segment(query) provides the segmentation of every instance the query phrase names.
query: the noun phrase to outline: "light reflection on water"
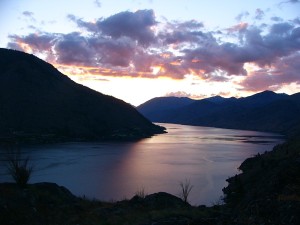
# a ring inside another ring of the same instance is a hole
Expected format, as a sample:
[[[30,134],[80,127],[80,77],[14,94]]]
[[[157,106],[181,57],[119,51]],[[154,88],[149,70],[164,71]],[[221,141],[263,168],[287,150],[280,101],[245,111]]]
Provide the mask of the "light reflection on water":
[[[30,182],[55,182],[68,188],[76,195],[105,200],[121,200],[125,198],[131,198],[135,192],[144,187],[147,194],[164,191],[178,196],[179,190],[179,182],[189,179],[194,186],[190,195],[190,202],[195,205],[205,204],[210,205],[218,200],[222,194],[222,188],[227,185],[225,179],[237,173],[237,168],[245,158],[271,149],[276,144],[283,141],[278,135],[268,133],[189,126],[173,124],[160,124],[167,128],[168,133],[136,142],[118,143],[70,143],[23,147],[22,150],[29,154],[35,166],[35,171]],[[0,167],[1,171],[0,181],[12,181],[5,173],[3,162]]]

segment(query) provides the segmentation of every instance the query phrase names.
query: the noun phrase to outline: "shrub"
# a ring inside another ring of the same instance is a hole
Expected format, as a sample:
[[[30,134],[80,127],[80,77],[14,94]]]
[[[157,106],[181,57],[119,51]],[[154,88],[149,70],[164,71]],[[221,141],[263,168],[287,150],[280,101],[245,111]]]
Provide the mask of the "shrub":
[[[186,178],[184,182],[180,182],[179,184],[181,189],[180,196],[182,200],[186,203],[188,203],[188,197],[193,187],[193,185],[189,182],[191,181],[187,179]]]
[[[141,198],[145,198],[146,197],[145,188],[143,187],[139,188],[135,193],[135,195]]]
[[[23,158],[22,157],[21,151],[19,149],[13,150],[15,149],[12,149],[8,151],[7,158],[8,165],[7,166],[8,171],[18,186],[22,187],[26,186],[32,174],[33,170],[33,166],[29,164],[29,157]]]

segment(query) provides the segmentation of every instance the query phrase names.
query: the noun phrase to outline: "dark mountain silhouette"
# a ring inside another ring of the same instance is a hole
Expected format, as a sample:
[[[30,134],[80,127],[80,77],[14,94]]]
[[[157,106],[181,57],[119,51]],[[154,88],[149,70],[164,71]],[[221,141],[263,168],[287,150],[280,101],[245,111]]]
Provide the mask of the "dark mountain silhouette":
[[[289,96],[288,95],[283,93],[279,94],[275,93],[271,91],[263,91],[263,92],[255,94],[249,97],[243,98],[238,99],[242,102],[243,106],[251,108],[257,107],[261,106],[266,105],[275,101],[284,99],[288,99]]]
[[[169,114],[174,110],[186,106],[195,101],[189,98],[185,97],[158,97],[150,100],[144,103],[138,107],[139,113],[140,111],[143,115],[151,120],[164,120],[164,116]]]
[[[41,139],[78,140],[125,139],[133,139],[146,137],[163,132],[163,128],[153,124],[138,112],[135,108],[124,102],[116,98],[99,93],[74,82],[66,76],[62,74],[51,65],[32,55],[17,51],[5,49],[0,49],[0,135],[3,137],[14,135],[22,138]]]
[[[229,98],[225,98],[220,96],[214,96],[212,97],[207,98],[204,100],[210,101],[208,102],[219,103],[229,102],[233,102],[237,99],[233,97]]]
[[[277,132],[287,134],[293,133],[300,128],[300,93],[295,94],[290,96],[285,94],[277,94],[271,91],[266,91],[244,98],[223,98],[219,96],[209,98],[200,100],[193,100],[190,104],[174,109],[169,110],[165,107],[163,112],[159,111],[159,109],[153,109],[145,103],[137,108],[137,109],[153,122],[176,123],[190,125],[194,125],[215,127],[236,129],[240,129],[264,131]],[[168,105],[168,101],[164,105]],[[145,113],[145,109],[147,109],[147,113]],[[169,99],[165,98],[166,102]]]

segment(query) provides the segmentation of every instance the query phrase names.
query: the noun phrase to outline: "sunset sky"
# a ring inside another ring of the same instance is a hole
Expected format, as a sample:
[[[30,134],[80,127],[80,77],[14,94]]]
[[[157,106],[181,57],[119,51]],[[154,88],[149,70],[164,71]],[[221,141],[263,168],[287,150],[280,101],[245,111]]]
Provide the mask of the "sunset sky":
[[[105,94],[112,95],[136,106],[154,97],[165,96],[185,96],[197,99],[218,95],[225,97],[236,96],[246,96],[265,90],[270,90],[292,94],[300,91],[300,0],[253,0],[249,1],[235,0],[126,0],[0,0],[0,47],[15,49],[34,54],[52,64],[75,81]]]

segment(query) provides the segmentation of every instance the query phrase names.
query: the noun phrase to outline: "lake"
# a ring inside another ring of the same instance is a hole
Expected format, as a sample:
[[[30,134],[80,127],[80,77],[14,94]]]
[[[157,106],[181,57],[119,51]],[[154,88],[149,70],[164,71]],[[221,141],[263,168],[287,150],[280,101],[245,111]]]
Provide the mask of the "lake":
[[[158,124],[167,127],[168,133],[159,135],[136,142],[114,143],[107,142],[103,143],[67,143],[36,146],[26,146],[22,147],[23,154],[28,154],[35,167],[35,171],[32,176],[31,183],[40,182],[55,182],[66,187],[76,195],[108,201],[114,201],[132,198],[137,191],[144,189],[147,194],[163,191],[179,196],[180,188],[179,183],[186,179],[190,180],[193,188],[188,199],[192,205],[204,204],[209,205],[217,203],[222,195],[222,188],[227,185],[226,179],[238,173],[237,167],[248,157],[271,150],[273,146],[283,141],[282,136],[269,133],[191,126],[172,124]],[[7,174],[3,161],[0,167],[0,182],[12,180]]]

